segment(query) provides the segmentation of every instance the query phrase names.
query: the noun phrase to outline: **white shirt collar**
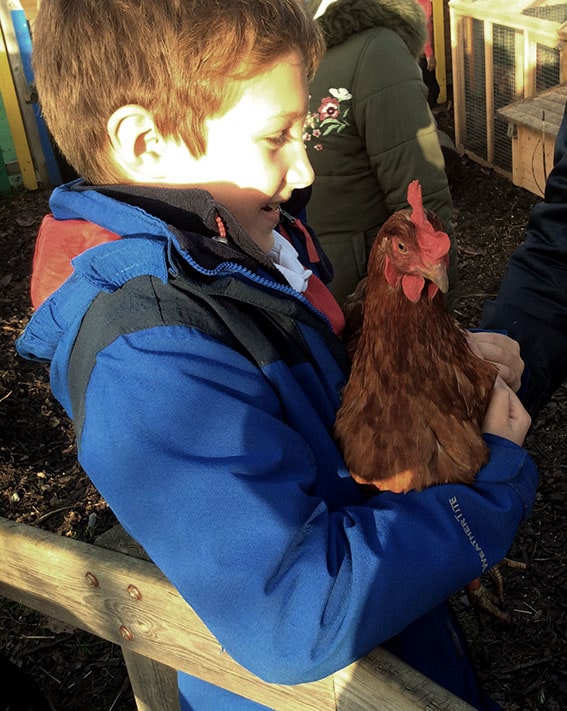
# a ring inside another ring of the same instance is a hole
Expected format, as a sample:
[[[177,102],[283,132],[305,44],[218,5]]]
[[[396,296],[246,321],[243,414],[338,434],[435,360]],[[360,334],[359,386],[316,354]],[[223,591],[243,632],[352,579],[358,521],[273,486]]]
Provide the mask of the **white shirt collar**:
[[[313,272],[303,266],[299,260],[297,251],[294,248],[285,238],[276,231],[273,231],[274,244],[267,254],[267,255],[273,262],[275,266],[284,276],[292,288],[301,293],[307,289],[309,279]]]

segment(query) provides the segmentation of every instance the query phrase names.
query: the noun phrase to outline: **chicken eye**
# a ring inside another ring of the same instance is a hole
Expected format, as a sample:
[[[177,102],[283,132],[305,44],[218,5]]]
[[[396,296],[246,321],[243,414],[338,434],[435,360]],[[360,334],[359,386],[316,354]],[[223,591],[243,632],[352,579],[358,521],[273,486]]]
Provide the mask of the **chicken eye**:
[[[407,252],[407,248],[403,242],[399,241],[398,241],[396,246],[397,246],[398,251],[403,254],[406,254]]]

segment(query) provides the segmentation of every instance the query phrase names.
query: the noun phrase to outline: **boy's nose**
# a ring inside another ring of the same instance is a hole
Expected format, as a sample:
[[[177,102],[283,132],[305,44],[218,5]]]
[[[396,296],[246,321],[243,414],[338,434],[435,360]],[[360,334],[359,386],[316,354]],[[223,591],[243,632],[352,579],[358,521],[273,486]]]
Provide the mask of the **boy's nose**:
[[[307,154],[303,145],[298,148],[294,161],[290,163],[287,175],[287,183],[293,187],[293,189],[306,187],[312,184],[314,180],[314,171],[307,157]]]

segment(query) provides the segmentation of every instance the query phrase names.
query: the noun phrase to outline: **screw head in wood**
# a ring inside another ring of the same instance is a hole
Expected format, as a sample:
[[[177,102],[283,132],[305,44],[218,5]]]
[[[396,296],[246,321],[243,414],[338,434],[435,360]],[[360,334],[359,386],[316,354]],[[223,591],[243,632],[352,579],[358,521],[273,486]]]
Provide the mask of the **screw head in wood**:
[[[143,597],[141,593],[137,587],[133,585],[129,585],[127,588],[127,591],[131,597],[137,600],[139,600]]]
[[[129,641],[133,640],[134,636],[132,632],[125,626],[121,625],[119,629],[121,635],[125,640]]]
[[[88,571],[85,575],[86,581],[87,579],[88,584],[94,587],[98,587],[99,585],[98,579],[97,579],[95,575]]]

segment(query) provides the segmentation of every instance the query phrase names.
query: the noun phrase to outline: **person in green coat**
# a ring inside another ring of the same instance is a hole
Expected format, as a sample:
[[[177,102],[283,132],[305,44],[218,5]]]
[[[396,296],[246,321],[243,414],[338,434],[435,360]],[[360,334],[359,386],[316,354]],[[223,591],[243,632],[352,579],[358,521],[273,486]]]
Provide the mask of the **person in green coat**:
[[[309,8],[320,24],[326,40],[326,54],[310,85],[310,107],[303,139],[316,176],[306,214],[333,265],[335,275],[329,287],[341,305],[365,273],[369,251],[380,227],[395,210],[408,207],[406,199],[407,187],[412,180],[418,179],[422,185],[424,206],[438,214],[451,240],[448,304],[452,303],[457,276],[457,258],[454,228],[451,221],[452,201],[436,124],[427,101],[427,92],[418,62],[427,36],[424,11],[415,0],[307,0]]]

